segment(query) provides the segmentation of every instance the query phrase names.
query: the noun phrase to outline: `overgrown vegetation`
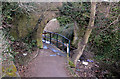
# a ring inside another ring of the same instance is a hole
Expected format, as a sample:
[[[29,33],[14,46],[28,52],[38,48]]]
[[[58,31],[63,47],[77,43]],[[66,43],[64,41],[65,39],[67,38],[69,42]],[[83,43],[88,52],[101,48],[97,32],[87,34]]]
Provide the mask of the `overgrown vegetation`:
[[[95,20],[95,25],[93,31],[89,40],[88,46],[90,51],[94,52],[95,56],[95,59],[99,62],[100,62],[101,71],[108,70],[110,73],[111,74],[106,77],[119,76],[120,70],[120,52],[119,54],[120,48],[120,27],[119,29],[120,21],[120,2],[118,3],[98,3],[97,6],[98,7],[97,10]],[[30,19],[29,12],[32,9],[28,8],[29,3],[25,4],[25,5],[27,6],[23,6],[24,4],[16,3],[3,2],[2,7],[2,15],[3,21],[2,19],[3,26],[2,24],[3,28],[2,30],[4,33],[4,35],[3,35],[7,41],[6,44],[7,46],[4,52],[2,53],[8,53],[12,54],[12,56],[13,60],[18,59],[18,60],[21,59],[21,64],[23,64],[22,56],[25,52],[29,54],[30,53],[33,51],[33,47],[36,47],[36,40],[27,39],[21,40],[19,39],[21,38],[16,39],[12,36],[10,35],[10,31],[12,27],[12,24],[16,21],[14,20],[19,20],[21,16],[27,16],[29,20]],[[75,35],[74,33],[75,31],[74,26],[75,28],[75,23],[77,23],[77,28],[81,30],[76,30],[77,36],[78,37],[77,41],[81,39],[83,39],[82,38],[87,27],[89,22],[90,16],[90,3],[85,3],[81,2],[73,3],[68,2],[63,4],[63,7],[59,8],[60,14],[62,14],[58,17],[56,18],[59,20],[61,27],[58,31],[61,34],[65,36],[71,40],[72,41],[75,39],[73,38]],[[102,8],[98,5],[102,5],[101,4],[105,7],[101,9]],[[109,11],[105,12],[103,11],[107,10]],[[76,45],[79,43],[77,42],[78,43],[74,45]],[[79,46],[74,46],[77,47]],[[105,64],[104,66],[102,65]]]
[[[119,3],[100,3],[103,4],[105,8],[108,7],[109,9],[108,16],[106,12],[105,14],[104,11],[101,11],[100,8],[97,8],[97,11],[95,24],[95,28],[92,33],[88,44],[90,48],[89,50],[91,50],[95,55],[95,59],[100,62],[103,62],[100,64],[106,63],[106,64],[104,68],[109,71],[112,75],[108,75],[111,76],[118,76],[118,74],[120,70],[118,70],[120,65],[120,55],[119,51],[120,47],[119,48],[120,43],[120,39],[119,24],[120,26],[119,22],[120,14],[119,16],[120,10]],[[64,23],[60,25],[64,25],[72,22],[76,20],[79,28],[82,27],[83,32],[85,28],[88,24],[89,18],[89,5],[88,7],[89,3],[65,3],[61,9],[60,8],[61,15],[65,16],[63,17],[71,18],[70,20],[66,22],[66,19],[62,18],[59,18],[60,23],[62,22]],[[101,4],[99,3],[96,5],[98,6]],[[72,36],[74,32],[71,33],[71,37]],[[111,68],[106,68],[109,66],[111,66]],[[81,34],[80,31],[78,32]],[[73,27],[72,29],[74,29]],[[62,32],[64,32],[63,30]],[[68,30],[67,32],[69,32]],[[81,36],[83,35],[79,35]],[[114,71],[111,71],[112,70]],[[114,74],[115,73],[117,74]]]
[[[120,47],[119,44],[120,46],[120,34],[119,29],[120,31],[119,27],[120,23],[119,22],[120,14],[119,16],[120,10],[120,6],[119,8],[120,3],[112,3],[107,5],[107,4],[106,2],[106,7],[109,7],[110,5],[109,14],[107,18],[104,13],[105,12],[101,13],[98,13],[96,19],[96,27],[92,34],[90,39],[89,42],[90,47],[91,45],[91,49],[95,54],[95,59],[100,62],[102,62],[100,66],[100,67],[104,69],[102,70],[107,70],[111,73],[107,76],[117,76],[118,78],[119,74],[120,70],[119,71],[120,67],[119,69],[120,63],[120,55],[119,51]],[[102,65],[102,64],[107,64],[103,66]],[[104,4],[103,2],[102,4]],[[111,67],[108,67],[109,66]]]
[[[11,54],[13,59],[11,60],[15,61],[16,63],[23,64],[21,65],[25,64],[22,62],[26,60],[23,59],[23,53],[27,53],[28,55],[34,50],[33,47],[36,47],[36,40],[33,40],[29,41],[29,39],[27,39],[21,40],[20,38],[16,39],[10,34],[11,28],[12,30],[13,24],[17,21],[15,20],[21,19],[19,18],[25,15],[28,17],[29,17],[28,9],[27,8],[29,7],[25,8],[25,6],[21,4],[16,2],[11,2],[13,3],[9,2],[3,2],[2,5],[2,19],[3,17],[2,22],[3,23],[2,26],[4,28],[2,28],[4,39],[6,39],[6,49],[4,49],[3,54],[6,53]],[[26,4],[24,5],[28,5],[30,4]],[[14,60],[17,60],[17,63],[16,61]]]
[[[74,21],[78,21],[76,22],[82,27],[86,27],[84,26],[88,25],[89,20],[90,16],[89,17],[90,11],[90,3],[85,3],[77,2],[73,3],[69,2],[67,3],[63,3],[63,7],[59,8],[61,15],[63,15],[67,17],[68,18],[70,18],[69,21],[67,20],[62,22],[65,22],[67,25],[67,22],[71,22],[73,23]],[[81,26],[82,23],[83,26]]]
[[[71,3],[73,2],[69,2],[67,3],[63,3],[63,6],[59,8],[59,10],[61,15],[62,16],[58,17],[58,21],[60,22],[61,26],[63,26],[64,30],[62,30],[62,34],[69,38],[70,35],[72,38],[70,38],[73,43],[74,41],[74,35],[75,37],[74,33],[75,29],[74,31],[74,25],[75,27],[74,23],[77,22],[77,29],[81,29],[81,31],[79,31],[77,30],[78,35],[77,35],[79,40],[80,39],[83,37],[86,26],[88,26],[88,24],[90,16],[90,3],[83,3],[79,2]],[[77,47],[77,43],[73,45],[73,46]],[[72,27],[67,27],[67,26],[71,26]],[[71,33],[70,30],[67,29],[71,29]],[[77,41],[78,43],[78,40]]]

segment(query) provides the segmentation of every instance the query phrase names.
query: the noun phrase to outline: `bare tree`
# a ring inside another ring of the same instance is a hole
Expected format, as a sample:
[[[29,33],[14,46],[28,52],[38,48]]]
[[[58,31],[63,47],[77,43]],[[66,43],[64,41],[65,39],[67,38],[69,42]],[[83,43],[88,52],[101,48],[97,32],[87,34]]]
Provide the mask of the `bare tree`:
[[[96,11],[96,2],[91,2],[91,12],[90,17],[89,24],[87,28],[84,36],[82,40],[83,41],[79,41],[78,46],[77,52],[74,54],[72,58],[75,66],[76,66],[77,62],[77,61],[81,56],[85,48],[91,33],[94,26],[95,15]]]

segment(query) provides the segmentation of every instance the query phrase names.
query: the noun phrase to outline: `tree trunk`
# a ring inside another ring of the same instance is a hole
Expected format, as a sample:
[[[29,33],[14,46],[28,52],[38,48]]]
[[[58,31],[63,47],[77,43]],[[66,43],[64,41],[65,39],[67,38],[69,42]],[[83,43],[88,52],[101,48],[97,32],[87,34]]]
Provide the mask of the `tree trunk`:
[[[38,28],[37,33],[37,47],[39,48],[43,48],[42,36],[43,30],[44,30],[42,26]]]
[[[83,52],[88,41],[90,35],[92,31],[93,26],[94,28],[94,23],[96,10],[96,2],[91,2],[91,11],[89,24],[87,28],[84,36],[82,40],[83,41],[79,41],[78,46],[77,52],[73,55],[73,60],[75,67],[77,63],[77,61],[81,56]]]
[[[78,29],[77,23],[78,22],[74,21],[74,34],[73,43],[74,47],[77,43],[78,37],[78,33],[77,35]]]
[[[77,48],[78,46],[79,41],[82,39],[82,35],[83,36],[85,31],[84,30],[82,26],[79,26],[79,28],[76,21],[74,21],[74,36],[73,43],[72,41],[73,46]]]

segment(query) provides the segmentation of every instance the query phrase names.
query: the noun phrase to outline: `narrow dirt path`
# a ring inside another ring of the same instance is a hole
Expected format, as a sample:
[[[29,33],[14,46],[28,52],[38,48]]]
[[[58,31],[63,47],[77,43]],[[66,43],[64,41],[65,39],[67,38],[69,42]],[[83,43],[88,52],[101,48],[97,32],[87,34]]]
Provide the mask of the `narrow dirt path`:
[[[64,57],[60,55],[56,55],[58,54],[54,52],[48,48],[44,49],[40,49],[39,51],[39,55],[33,60],[29,63],[28,68],[25,72],[25,77],[69,77],[68,73],[65,66],[66,66],[66,61],[65,57]]]

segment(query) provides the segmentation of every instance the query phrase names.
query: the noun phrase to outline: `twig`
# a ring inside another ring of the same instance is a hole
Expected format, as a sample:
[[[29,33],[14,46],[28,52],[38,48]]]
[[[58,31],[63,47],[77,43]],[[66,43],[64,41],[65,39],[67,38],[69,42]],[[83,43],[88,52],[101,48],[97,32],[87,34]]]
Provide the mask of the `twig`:
[[[38,48],[36,55],[26,63],[26,67],[30,61],[31,62],[34,58],[35,59],[39,54],[39,50]]]
[[[113,21],[109,26],[99,32],[102,32],[107,29],[113,24],[114,24],[119,21],[120,14],[119,14],[116,20]]]

